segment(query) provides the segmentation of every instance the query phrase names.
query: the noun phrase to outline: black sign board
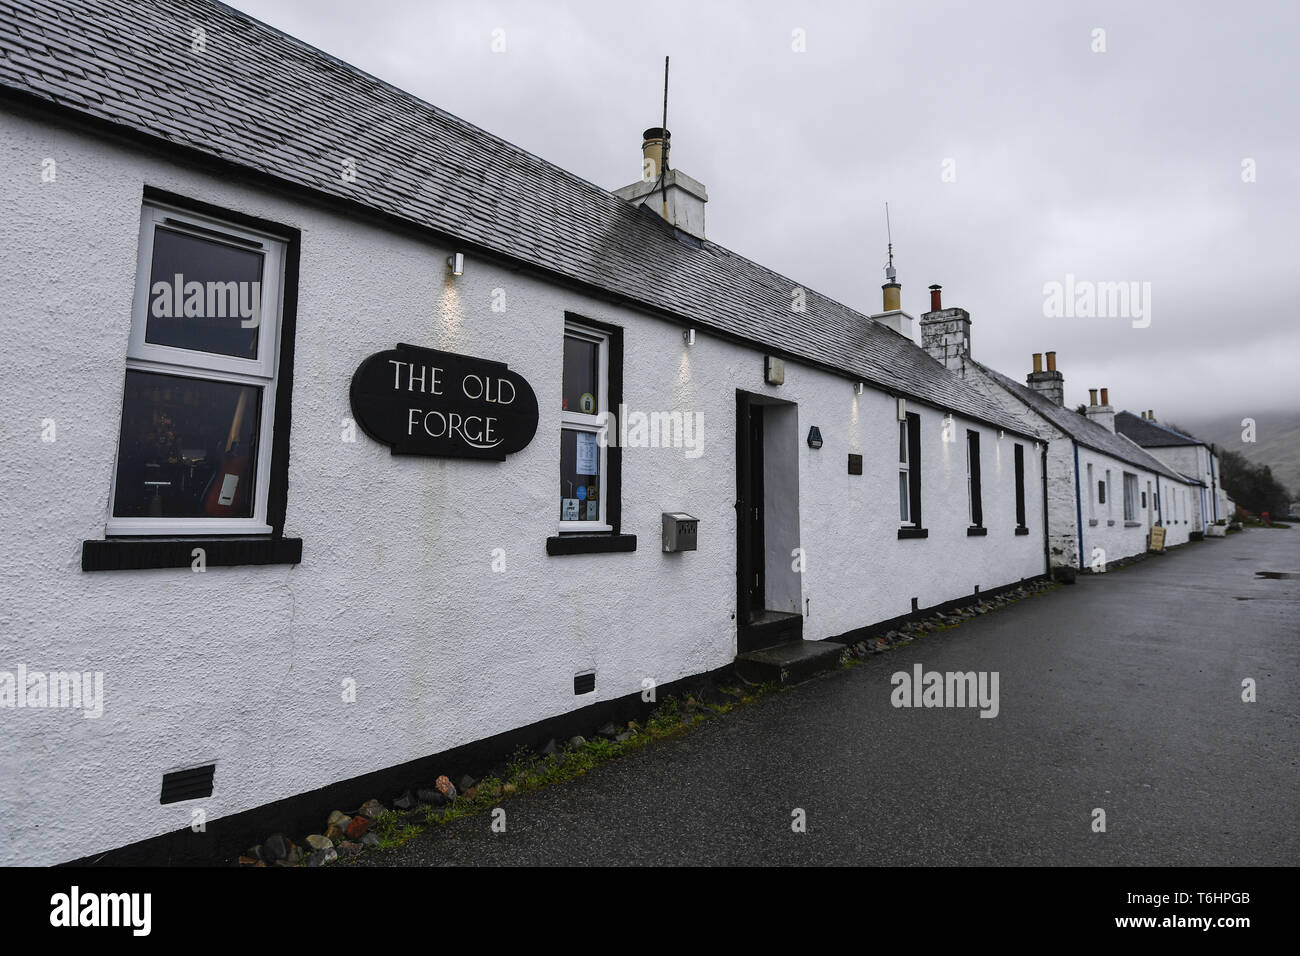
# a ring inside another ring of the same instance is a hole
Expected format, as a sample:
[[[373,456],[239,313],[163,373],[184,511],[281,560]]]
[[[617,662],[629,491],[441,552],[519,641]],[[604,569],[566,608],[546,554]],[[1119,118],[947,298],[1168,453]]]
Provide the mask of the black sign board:
[[[538,425],[538,406],[535,394],[526,380],[502,363],[399,343],[395,349],[377,353],[364,360],[353,376],[349,397],[356,424],[371,438],[390,447],[392,454],[499,460],[528,446]]]

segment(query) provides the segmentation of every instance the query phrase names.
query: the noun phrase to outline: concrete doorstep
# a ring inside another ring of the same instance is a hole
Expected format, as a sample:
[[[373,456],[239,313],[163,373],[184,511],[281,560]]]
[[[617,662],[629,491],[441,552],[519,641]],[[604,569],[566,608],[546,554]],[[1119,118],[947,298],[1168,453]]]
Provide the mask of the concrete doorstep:
[[[836,668],[848,650],[845,646],[834,641],[814,641],[798,640],[739,654],[735,660],[735,670],[738,676],[751,683],[774,683],[780,685],[804,680],[818,673]]]

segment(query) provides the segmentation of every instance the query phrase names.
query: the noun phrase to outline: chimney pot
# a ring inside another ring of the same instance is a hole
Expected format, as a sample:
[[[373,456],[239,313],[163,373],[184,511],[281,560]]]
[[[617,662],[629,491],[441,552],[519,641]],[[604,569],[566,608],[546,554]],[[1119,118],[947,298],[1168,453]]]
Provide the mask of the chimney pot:
[[[670,131],[660,127],[645,129],[643,136],[643,159],[650,162],[653,166],[646,170],[646,174],[651,179],[657,179],[662,171],[671,149],[670,139],[671,135]]]
[[[1148,410],[1147,416],[1149,420],[1154,421],[1156,420],[1153,410]]]
[[[1097,389],[1089,389],[1089,402],[1090,406],[1097,406]]]
[[[1108,392],[1108,388],[1101,388],[1101,405],[1109,405]]]
[[[930,293],[930,299],[931,311],[939,311],[942,309],[941,302],[941,286],[937,284],[933,284],[929,287]]]
[[[1042,357],[1041,353],[1033,353],[1032,360],[1033,358],[1033,371],[1037,373],[1042,371]]]
[[[1055,351],[1046,351],[1047,369],[1050,371],[1057,371],[1056,362],[1056,355]]]

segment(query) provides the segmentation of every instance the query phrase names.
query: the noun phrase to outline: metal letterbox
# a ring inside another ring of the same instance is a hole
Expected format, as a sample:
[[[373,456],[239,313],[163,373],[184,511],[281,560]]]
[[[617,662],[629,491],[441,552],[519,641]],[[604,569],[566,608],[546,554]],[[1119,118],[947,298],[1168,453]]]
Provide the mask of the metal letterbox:
[[[684,513],[662,513],[663,552],[676,552],[697,550],[698,518]]]

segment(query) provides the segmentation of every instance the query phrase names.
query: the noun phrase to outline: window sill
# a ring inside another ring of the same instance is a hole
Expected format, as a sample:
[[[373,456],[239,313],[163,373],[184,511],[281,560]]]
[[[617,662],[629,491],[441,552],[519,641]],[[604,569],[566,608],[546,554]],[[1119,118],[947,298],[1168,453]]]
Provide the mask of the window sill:
[[[624,534],[567,534],[546,538],[546,554],[554,556],[578,554],[633,552],[636,548],[636,536]]]
[[[1014,529],[1014,534],[1018,536],[1023,535],[1027,535],[1031,532],[1029,528],[1025,526],[1019,526]]]
[[[1140,522],[1127,520],[1124,523],[1124,527],[1129,528],[1136,527],[1140,527]]]
[[[203,549],[204,566],[232,566],[301,563],[302,538],[238,537],[215,538],[203,537],[88,540],[83,541],[82,570],[87,572],[168,568],[191,568],[196,559],[192,552],[197,548]]]
[[[898,539],[928,538],[928,529],[912,527],[900,527],[898,530]]]
[[[967,536],[987,536],[987,528],[980,526],[969,526],[966,532]]]

